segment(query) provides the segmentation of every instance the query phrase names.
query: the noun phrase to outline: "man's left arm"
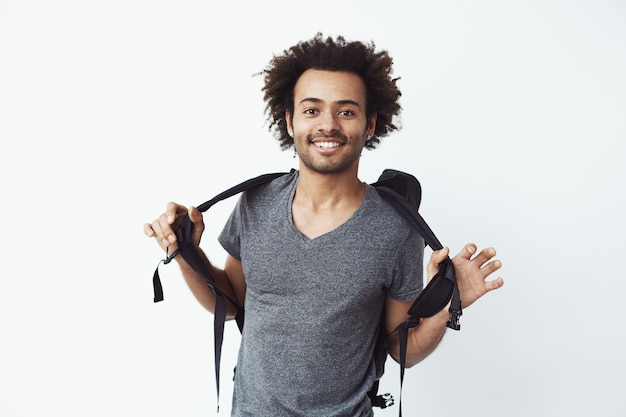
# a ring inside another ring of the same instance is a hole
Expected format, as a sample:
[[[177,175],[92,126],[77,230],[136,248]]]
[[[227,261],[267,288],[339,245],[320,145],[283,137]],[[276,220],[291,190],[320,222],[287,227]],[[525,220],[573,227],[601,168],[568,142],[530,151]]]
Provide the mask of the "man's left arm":
[[[433,352],[441,341],[446,330],[446,326],[449,315],[448,306],[430,318],[423,318],[416,327],[410,328],[408,333],[406,357],[405,367],[408,368],[420,362]],[[407,312],[413,303],[412,301],[406,302],[402,302],[394,299],[388,296],[385,304],[386,314],[386,327],[389,334],[388,339],[388,352],[396,362],[400,362],[400,346],[398,334],[395,330],[398,326],[409,318]]]
[[[476,245],[469,243],[452,260],[455,270],[461,300],[462,308],[466,308],[488,292],[501,287],[505,283],[501,277],[491,281],[487,281],[488,277],[502,267],[501,262],[493,259],[496,254],[495,248],[487,248],[476,254],[477,249]],[[423,318],[416,327],[409,329],[407,344],[406,363],[407,368],[420,362],[436,349],[446,331],[446,324],[449,317],[449,305],[430,318]],[[408,311],[413,302],[403,302],[395,300],[388,296],[386,302],[386,326],[389,334],[388,345],[389,354],[397,361],[399,361],[399,343],[398,334],[395,330],[398,326],[409,318]],[[447,257],[449,252],[448,247],[433,253],[427,266],[428,282],[435,275],[441,262]]]

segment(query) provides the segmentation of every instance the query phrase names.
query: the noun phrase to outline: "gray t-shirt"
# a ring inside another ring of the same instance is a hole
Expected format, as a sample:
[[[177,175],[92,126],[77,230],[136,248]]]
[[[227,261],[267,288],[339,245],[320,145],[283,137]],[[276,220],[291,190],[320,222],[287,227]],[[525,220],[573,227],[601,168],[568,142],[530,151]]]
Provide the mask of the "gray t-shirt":
[[[422,287],[424,242],[395,209],[378,195],[374,187],[368,185],[364,200],[351,218],[335,229],[314,239],[310,239],[297,230],[292,221],[291,206],[299,173],[295,171],[267,184],[243,193],[218,239],[228,253],[242,262],[247,285],[245,301],[245,322],[235,378],[232,416],[346,417],[373,416],[373,411],[367,394],[375,378],[373,354],[379,320],[387,294],[400,301],[415,300]]]

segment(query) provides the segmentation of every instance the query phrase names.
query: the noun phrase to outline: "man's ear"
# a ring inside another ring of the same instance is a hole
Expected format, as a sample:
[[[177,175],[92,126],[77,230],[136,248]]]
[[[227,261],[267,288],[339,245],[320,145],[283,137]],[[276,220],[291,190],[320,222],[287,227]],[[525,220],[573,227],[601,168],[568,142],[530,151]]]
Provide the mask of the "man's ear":
[[[292,119],[291,114],[289,110],[286,110],[285,113],[285,119],[287,127],[287,131],[289,135],[289,136],[293,138],[293,132]]]
[[[369,137],[373,137],[375,133],[376,129],[377,115],[377,113],[374,113],[370,118],[368,121],[367,130],[367,136]]]

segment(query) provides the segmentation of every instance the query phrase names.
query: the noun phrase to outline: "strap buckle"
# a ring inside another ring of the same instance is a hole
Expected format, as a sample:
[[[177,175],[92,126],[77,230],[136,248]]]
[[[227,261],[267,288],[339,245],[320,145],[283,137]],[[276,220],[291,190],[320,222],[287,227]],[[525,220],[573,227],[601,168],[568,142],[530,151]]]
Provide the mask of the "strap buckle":
[[[393,397],[390,393],[385,393],[387,394],[378,395],[373,398],[372,399],[372,405],[373,407],[377,407],[382,409],[386,408],[395,404],[395,401]]]
[[[450,308],[449,310],[450,314],[450,316],[447,323],[447,327],[457,331],[461,329],[460,322],[460,318],[462,315],[462,311],[463,310]]]

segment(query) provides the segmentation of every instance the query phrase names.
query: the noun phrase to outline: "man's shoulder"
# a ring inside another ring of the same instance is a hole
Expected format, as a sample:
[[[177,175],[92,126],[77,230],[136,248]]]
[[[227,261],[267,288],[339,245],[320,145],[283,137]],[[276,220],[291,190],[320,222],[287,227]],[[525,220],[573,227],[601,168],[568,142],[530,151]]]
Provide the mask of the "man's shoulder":
[[[368,183],[367,202],[370,207],[370,210],[375,210],[379,213],[378,217],[399,223],[408,227],[409,223],[395,206],[393,201],[385,198],[383,194],[379,193],[376,187]]]
[[[417,234],[408,219],[406,219],[400,210],[393,203],[382,196],[373,185],[368,185],[368,189],[365,202],[364,213],[367,219],[369,232],[380,233],[382,238],[390,239],[394,241],[404,241],[411,235]]]
[[[242,193],[242,202],[246,205],[253,207],[270,203],[275,202],[290,195],[297,181],[298,176],[298,172],[293,170],[266,183],[254,187],[247,190]]]

